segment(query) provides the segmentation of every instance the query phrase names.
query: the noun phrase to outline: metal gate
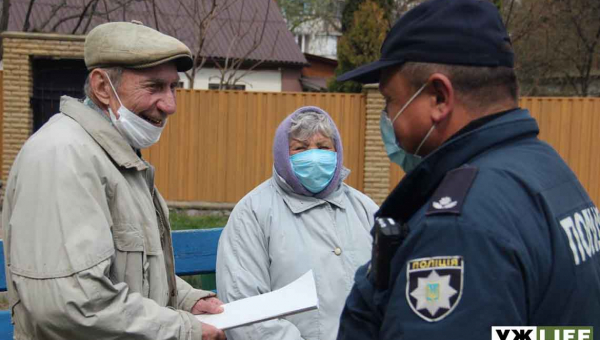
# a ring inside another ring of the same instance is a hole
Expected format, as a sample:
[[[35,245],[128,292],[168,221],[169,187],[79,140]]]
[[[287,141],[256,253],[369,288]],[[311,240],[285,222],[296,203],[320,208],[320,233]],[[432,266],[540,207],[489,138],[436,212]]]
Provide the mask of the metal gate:
[[[79,59],[33,59],[33,95],[30,102],[33,112],[33,132],[37,131],[40,127],[48,121],[54,114],[59,112],[60,100],[60,96],[65,95],[77,98],[83,98],[84,94],[83,87],[88,73],[83,60]]]

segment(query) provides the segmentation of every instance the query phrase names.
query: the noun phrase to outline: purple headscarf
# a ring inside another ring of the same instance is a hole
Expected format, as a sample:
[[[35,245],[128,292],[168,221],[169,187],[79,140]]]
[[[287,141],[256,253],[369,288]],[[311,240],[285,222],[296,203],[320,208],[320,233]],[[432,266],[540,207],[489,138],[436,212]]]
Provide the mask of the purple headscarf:
[[[343,149],[340,135],[336,125],[328,113],[318,107],[312,106],[306,106],[298,109],[287,117],[279,126],[276,131],[273,148],[274,164],[275,169],[278,175],[282,177],[293,190],[297,194],[319,198],[323,198],[327,196],[337,189],[340,184],[341,178],[341,173],[343,161]],[[333,178],[326,188],[317,194],[313,194],[304,187],[296,176],[291,165],[289,150],[289,133],[293,117],[298,114],[306,111],[314,112],[325,115],[330,122],[333,128],[333,140],[335,144],[335,148],[337,155],[337,166]]]

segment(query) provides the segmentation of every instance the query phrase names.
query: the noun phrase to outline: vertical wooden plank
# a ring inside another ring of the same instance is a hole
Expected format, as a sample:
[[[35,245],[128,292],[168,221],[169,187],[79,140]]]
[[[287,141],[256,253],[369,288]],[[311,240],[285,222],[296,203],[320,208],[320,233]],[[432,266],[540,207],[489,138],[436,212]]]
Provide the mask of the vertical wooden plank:
[[[355,114],[358,116],[358,133],[359,137],[355,146],[358,149],[356,165],[357,179],[357,185],[356,189],[363,191],[364,189],[364,170],[365,148],[366,124],[366,95],[364,94],[359,95],[354,102],[353,106]]]
[[[357,102],[361,99],[361,94],[354,94],[346,96],[346,100],[342,101],[345,103],[341,111],[344,118],[346,133],[345,146],[347,146],[349,151],[348,154],[352,159],[351,175],[349,181],[354,188],[361,190],[362,186],[362,176],[363,170],[361,146],[363,144],[364,132],[364,128],[362,125],[361,113],[357,107],[361,104]]]
[[[216,191],[219,190],[217,174],[220,170],[219,167],[217,154],[218,140],[218,121],[220,113],[219,110],[219,99],[220,91],[213,91],[211,94],[211,99],[207,122],[207,136],[205,148],[207,164],[205,170],[206,175],[204,179],[204,182],[207,189],[205,194],[202,198],[203,201],[209,201],[216,200]]]
[[[247,163],[248,156],[244,151],[244,146],[249,141],[248,136],[248,131],[247,127],[249,122],[247,108],[248,97],[247,92],[239,92],[239,95],[236,107],[237,127],[238,132],[237,139],[234,170],[235,186],[227,199],[228,202],[237,201],[246,194],[247,190],[246,186],[248,182],[249,175],[245,169],[251,168],[252,164]]]
[[[353,128],[350,123],[352,120],[353,112],[348,110],[349,102],[353,99],[348,95],[344,96],[337,94],[329,94],[330,103],[326,106],[329,108],[325,110],[335,117],[334,121],[335,121],[339,131],[343,149],[344,166],[350,170],[350,175],[346,178],[345,183],[352,187],[356,187],[355,179],[356,175],[355,168],[355,151],[352,142]]]
[[[255,119],[256,123],[255,125],[257,141],[256,143],[249,143],[249,152],[254,155],[252,160],[255,171],[252,183],[258,185],[266,174],[268,166],[265,161],[265,156],[263,155],[268,147],[267,138],[265,134],[266,118],[268,115],[268,96],[264,92],[256,96],[256,113]],[[255,149],[251,148],[255,147]]]
[[[190,150],[188,150],[188,157],[187,178],[189,178],[189,183],[185,184],[187,190],[187,194],[186,196],[188,201],[199,201],[199,195],[198,186],[200,163],[201,165],[200,153],[201,143],[200,145],[201,135],[201,117],[206,114],[203,111],[203,93],[194,93],[190,101],[191,106],[190,108],[191,112],[190,123]]]
[[[192,160],[190,177],[192,181],[189,183],[190,193],[190,201],[199,201],[204,189],[204,185],[202,185],[203,166],[204,168],[206,161],[203,156],[205,146],[204,142],[205,134],[205,120],[208,113],[209,100],[207,94],[203,92],[193,92],[193,100],[191,100],[194,114],[193,140],[194,147],[190,154]]]
[[[346,183],[352,187],[356,188],[357,184],[357,163],[356,165],[357,150],[355,150],[355,143],[352,143],[359,137],[355,130],[358,126],[351,124],[355,118],[355,114],[350,108],[353,99],[353,95],[346,95],[344,96],[331,94],[331,96],[336,99],[335,103],[332,108],[336,113],[339,118],[341,132],[340,132],[343,143],[344,153],[344,159],[347,159],[346,166],[351,171],[349,176],[346,180]]]
[[[247,182],[246,187],[246,192],[244,195],[249,191],[248,188],[253,188],[261,183],[259,181],[260,164],[258,161],[261,139],[259,127],[261,126],[262,122],[260,121],[262,102],[262,93],[249,93],[248,112],[249,132],[249,139],[245,144],[247,154],[249,155],[248,160],[248,164],[246,165],[249,169],[248,175],[246,177]]]
[[[581,132],[579,138],[579,153],[581,156],[579,160],[579,170],[577,174],[579,179],[584,185],[589,183],[590,169],[591,164],[590,159],[592,155],[591,134],[592,134],[591,127],[591,113],[586,101],[582,98],[575,98],[571,100],[572,104],[572,112],[581,116],[579,120],[581,121]]]
[[[570,135],[569,133],[570,141],[570,151],[569,159],[568,163],[575,173],[577,174],[580,169],[580,163],[581,157],[580,150],[580,139],[582,131],[582,125],[580,119],[570,119]],[[568,100],[564,100],[561,106],[563,112],[571,112],[572,104],[571,106],[572,101]],[[577,117],[580,118],[581,114],[580,112]]]
[[[597,206],[600,204],[600,181],[599,177],[600,171],[600,157],[598,157],[598,152],[597,148],[600,144],[600,134],[597,132],[600,131],[600,98],[586,99],[589,103],[588,109],[591,113],[591,124],[593,132],[591,142],[592,146],[590,156],[589,154],[590,162],[590,172],[589,183],[586,187],[590,196]]]
[[[229,91],[220,91],[219,102],[220,109],[219,112],[219,121],[218,130],[219,134],[218,139],[218,151],[217,158],[219,166],[218,181],[219,185],[216,194],[216,202],[226,202],[227,174],[227,161],[230,156],[229,151],[233,145],[232,140],[228,135],[228,127],[231,125],[232,121],[229,109],[229,103],[227,93]]]
[[[188,199],[186,196],[186,188],[190,181],[189,156],[189,151],[191,148],[191,117],[195,111],[191,106],[191,96],[187,96],[186,101],[186,110],[181,112],[182,116],[180,118],[181,124],[180,133],[177,133],[179,150],[178,154],[177,177],[177,201],[184,201]]]
[[[562,102],[557,102],[553,107],[555,111],[559,112],[561,124],[561,127],[559,135],[559,154],[566,160],[570,160],[571,150],[571,135],[572,129],[571,125],[573,124],[572,120],[569,114],[564,112],[563,113]]]

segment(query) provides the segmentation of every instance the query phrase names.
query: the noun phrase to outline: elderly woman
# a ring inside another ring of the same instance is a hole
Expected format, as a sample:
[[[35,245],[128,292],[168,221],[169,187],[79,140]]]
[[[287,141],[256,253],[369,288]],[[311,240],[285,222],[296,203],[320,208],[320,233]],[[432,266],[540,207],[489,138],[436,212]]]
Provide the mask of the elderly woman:
[[[303,107],[286,118],[277,129],[274,142],[274,175],[249,193],[236,205],[223,232],[219,243],[217,261],[217,286],[219,299],[228,302],[276,290],[290,283],[312,268],[314,274],[319,302],[319,309],[227,331],[228,339],[314,339],[327,340],[336,338],[342,308],[352,286],[355,270],[370,259],[371,241],[370,231],[377,206],[371,199],[342,182],[349,172],[343,165],[342,144],[336,125],[326,112],[316,107]]]

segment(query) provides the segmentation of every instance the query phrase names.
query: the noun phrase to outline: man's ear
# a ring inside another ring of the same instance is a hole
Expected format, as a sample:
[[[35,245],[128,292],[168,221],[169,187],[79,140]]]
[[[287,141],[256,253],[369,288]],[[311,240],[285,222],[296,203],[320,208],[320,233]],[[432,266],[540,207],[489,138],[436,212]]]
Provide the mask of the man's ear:
[[[89,75],[90,79],[90,84],[91,90],[93,94],[98,101],[106,106],[110,105],[109,104],[112,90],[106,78],[107,77],[106,73],[98,69],[93,69]]]
[[[455,103],[455,93],[451,81],[446,75],[439,73],[434,73],[429,78],[429,82],[431,85],[435,100],[434,104],[434,109],[432,115],[432,119],[436,124],[446,119],[451,112],[453,111]]]

